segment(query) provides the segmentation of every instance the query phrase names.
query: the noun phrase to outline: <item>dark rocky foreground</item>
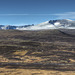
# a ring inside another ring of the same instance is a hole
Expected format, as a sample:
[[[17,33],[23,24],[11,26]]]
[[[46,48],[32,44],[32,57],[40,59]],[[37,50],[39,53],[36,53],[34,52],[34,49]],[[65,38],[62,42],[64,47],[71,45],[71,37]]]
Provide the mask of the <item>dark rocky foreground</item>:
[[[0,30],[0,66],[1,68],[12,69],[38,69],[49,70],[66,71],[75,71],[75,36],[73,35],[68,35],[58,30],[48,30],[32,31],[26,31],[10,30]],[[70,30],[74,32],[75,30]]]

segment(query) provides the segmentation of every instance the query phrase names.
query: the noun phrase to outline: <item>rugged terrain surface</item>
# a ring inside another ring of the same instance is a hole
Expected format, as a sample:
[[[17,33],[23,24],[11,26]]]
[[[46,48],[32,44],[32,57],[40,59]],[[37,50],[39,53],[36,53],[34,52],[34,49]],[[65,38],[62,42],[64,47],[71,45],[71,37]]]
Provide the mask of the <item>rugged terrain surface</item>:
[[[0,30],[0,75],[75,75],[75,36],[66,35],[66,34],[61,32],[57,30],[47,30],[31,31],[27,31],[11,30]]]

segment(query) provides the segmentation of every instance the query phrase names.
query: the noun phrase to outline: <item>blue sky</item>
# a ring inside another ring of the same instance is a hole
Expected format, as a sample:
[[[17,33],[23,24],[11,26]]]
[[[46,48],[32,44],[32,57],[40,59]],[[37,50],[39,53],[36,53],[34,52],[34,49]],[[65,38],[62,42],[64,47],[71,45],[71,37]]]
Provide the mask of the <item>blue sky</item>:
[[[0,0],[0,24],[7,25],[18,25],[33,24],[39,24],[39,23],[47,21],[53,19],[73,19],[74,21],[75,17],[75,0]]]

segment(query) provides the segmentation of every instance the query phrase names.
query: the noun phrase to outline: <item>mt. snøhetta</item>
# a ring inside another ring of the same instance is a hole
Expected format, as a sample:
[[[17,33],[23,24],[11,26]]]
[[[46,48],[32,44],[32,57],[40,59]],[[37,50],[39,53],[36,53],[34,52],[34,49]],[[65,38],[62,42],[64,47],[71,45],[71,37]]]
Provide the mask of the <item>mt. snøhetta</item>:
[[[48,21],[35,25],[30,25],[18,26],[4,25],[0,25],[0,29],[6,29],[4,30],[11,29],[24,30],[36,30],[49,29],[53,29],[62,28],[71,29],[75,29],[75,21],[70,20],[66,19],[61,19],[63,20],[52,20]]]

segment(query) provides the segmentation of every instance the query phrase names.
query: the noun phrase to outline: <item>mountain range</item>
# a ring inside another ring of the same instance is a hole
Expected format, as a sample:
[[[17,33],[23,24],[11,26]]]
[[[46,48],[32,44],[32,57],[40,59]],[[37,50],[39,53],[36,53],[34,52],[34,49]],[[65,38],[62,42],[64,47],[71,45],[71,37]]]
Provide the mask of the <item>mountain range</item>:
[[[10,29],[23,30],[36,30],[49,29],[55,29],[60,28],[71,29],[75,29],[75,21],[67,19],[64,19],[60,20],[52,20],[48,21],[35,25],[34,24],[30,25],[19,26],[5,25],[0,25],[0,29],[4,29],[5,30]]]

